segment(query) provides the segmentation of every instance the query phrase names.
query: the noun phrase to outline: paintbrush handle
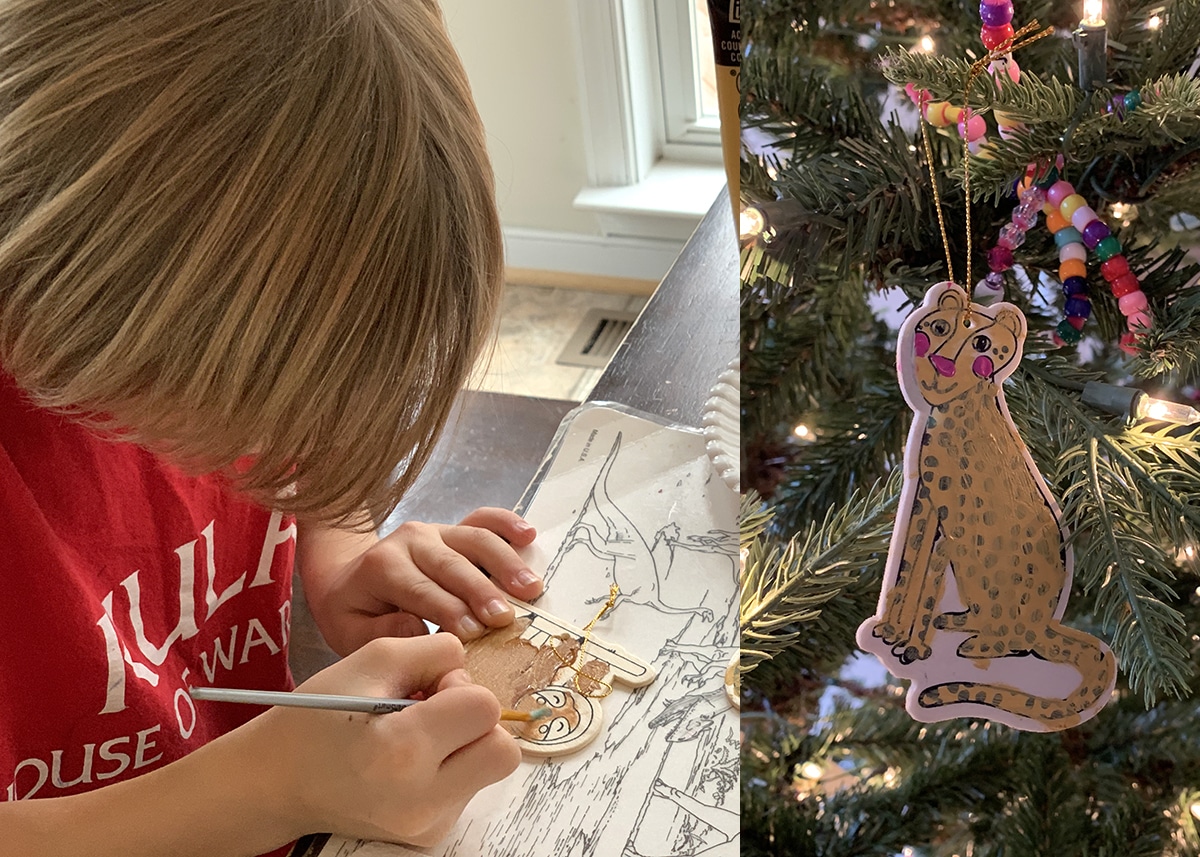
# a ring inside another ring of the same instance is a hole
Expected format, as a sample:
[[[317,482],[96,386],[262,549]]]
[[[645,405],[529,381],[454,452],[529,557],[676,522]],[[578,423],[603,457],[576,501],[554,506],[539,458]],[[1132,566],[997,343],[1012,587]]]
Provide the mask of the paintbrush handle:
[[[198,700],[332,710],[378,714],[394,712],[414,704],[419,700],[379,698],[292,692],[280,692],[223,688],[196,687],[189,690],[191,697]]]
[[[265,691],[243,689],[197,687],[189,689],[190,696],[196,700],[317,709],[380,714],[397,712],[420,701],[410,699],[394,699],[340,695]],[[526,712],[504,710],[501,715],[501,720],[530,720]]]

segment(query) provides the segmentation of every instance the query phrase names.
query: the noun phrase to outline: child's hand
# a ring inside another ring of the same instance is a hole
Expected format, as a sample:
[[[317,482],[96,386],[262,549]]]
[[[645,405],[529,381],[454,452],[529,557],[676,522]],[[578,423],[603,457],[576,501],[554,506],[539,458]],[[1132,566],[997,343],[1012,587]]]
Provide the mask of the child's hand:
[[[333,649],[344,656],[375,637],[424,635],[427,630],[422,620],[429,620],[466,641],[479,636],[489,628],[507,626],[514,614],[504,596],[506,592],[527,601],[542,593],[542,580],[521,560],[515,549],[530,544],[537,533],[515,513],[497,508],[481,508],[469,514],[458,526],[408,523],[362,550],[338,552],[311,546],[300,557],[306,599],[323,636]]]
[[[444,837],[476,791],[511,774],[520,762],[520,752],[511,735],[498,725],[500,705],[490,691],[472,684],[463,670],[462,643],[446,633],[421,638],[376,640],[305,682],[299,689],[309,692],[404,698],[420,690],[431,694],[427,700],[395,714],[374,715],[275,707],[240,730],[252,753],[263,753],[262,765],[280,799],[278,809],[301,832],[333,832],[349,836],[430,845]]]

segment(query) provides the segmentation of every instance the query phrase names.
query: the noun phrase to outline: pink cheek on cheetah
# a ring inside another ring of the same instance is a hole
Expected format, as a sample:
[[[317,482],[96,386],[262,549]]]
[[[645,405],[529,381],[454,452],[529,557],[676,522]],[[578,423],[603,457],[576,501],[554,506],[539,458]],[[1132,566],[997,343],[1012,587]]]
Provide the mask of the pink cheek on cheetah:
[[[994,373],[994,366],[993,362],[989,357],[981,355],[974,360],[973,367],[973,373],[982,378],[990,378]]]
[[[930,344],[929,337],[923,332],[917,332],[914,338],[914,351],[916,357],[924,357],[928,351]]]

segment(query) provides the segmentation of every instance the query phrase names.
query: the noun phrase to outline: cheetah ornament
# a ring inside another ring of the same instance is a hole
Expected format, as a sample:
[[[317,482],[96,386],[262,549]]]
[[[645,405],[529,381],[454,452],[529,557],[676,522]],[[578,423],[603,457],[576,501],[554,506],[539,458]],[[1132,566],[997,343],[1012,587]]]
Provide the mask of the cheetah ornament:
[[[1058,508],[1011,419],[1001,385],[1019,364],[1026,330],[1025,318],[1013,304],[974,305],[960,286],[946,282],[935,285],[901,327],[896,359],[901,388],[915,414],[906,449],[903,489],[877,612],[858,628],[858,645],[879,657],[895,676],[911,679],[905,707],[917,721],[932,722],[962,716],[983,717],[1029,731],[1058,731],[1092,718],[1110,697],[1115,683],[1116,661],[1110,649],[1099,639],[1061,624],[1074,566]]]

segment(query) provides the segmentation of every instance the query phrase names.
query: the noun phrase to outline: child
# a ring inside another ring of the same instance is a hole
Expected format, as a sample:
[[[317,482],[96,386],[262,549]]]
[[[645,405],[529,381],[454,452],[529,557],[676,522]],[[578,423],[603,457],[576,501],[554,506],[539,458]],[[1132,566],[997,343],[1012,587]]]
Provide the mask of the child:
[[[443,836],[476,790],[513,772],[520,754],[498,722],[499,703],[464,674],[461,642],[512,620],[501,590],[533,599],[542,585],[514,552],[535,535],[516,514],[483,508],[455,527],[407,525],[380,542],[371,533],[419,472],[492,325],[502,276],[500,235],[483,135],[463,74],[433,0],[0,0],[0,580],[0,636],[0,855],[256,855],[314,830],[427,844]],[[293,554],[322,634],[345,659],[304,684],[306,691],[396,697],[427,693],[421,705],[387,716],[270,708],[191,702],[189,685],[289,689],[286,642]],[[424,618],[454,632],[424,637]]]

